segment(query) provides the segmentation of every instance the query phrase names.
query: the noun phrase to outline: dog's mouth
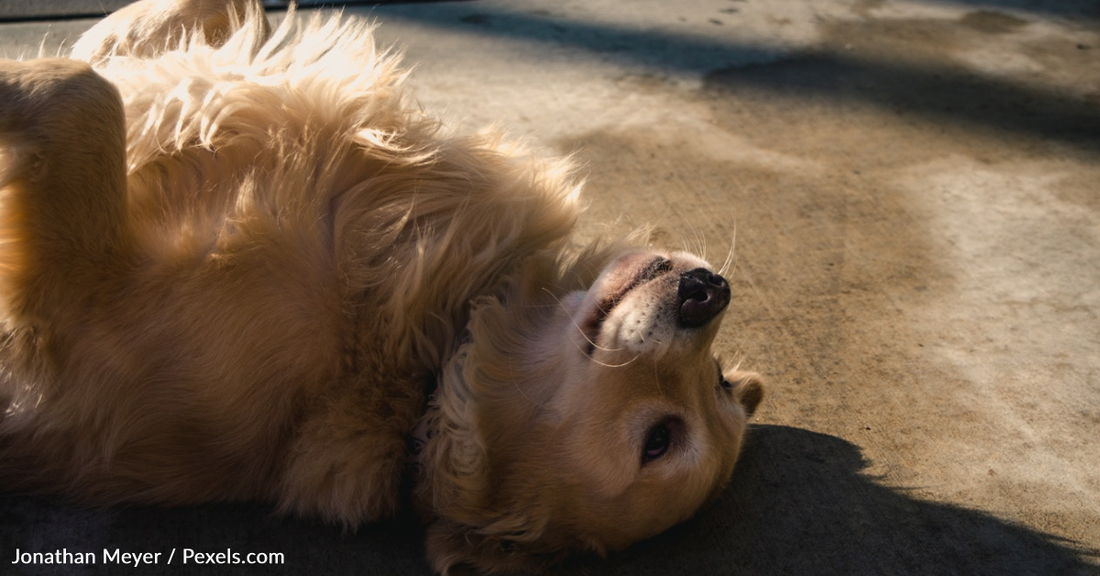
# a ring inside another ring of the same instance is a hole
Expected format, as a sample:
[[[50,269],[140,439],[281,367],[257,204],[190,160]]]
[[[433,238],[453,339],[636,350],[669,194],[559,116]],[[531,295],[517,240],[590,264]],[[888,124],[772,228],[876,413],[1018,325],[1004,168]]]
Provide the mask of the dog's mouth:
[[[627,276],[618,287],[610,290],[598,300],[592,313],[582,328],[588,343],[586,354],[592,356],[597,346],[597,341],[604,323],[611,313],[631,291],[671,271],[673,266],[672,261],[666,257],[658,256],[649,261],[635,273]],[[626,261],[625,265],[631,264]]]

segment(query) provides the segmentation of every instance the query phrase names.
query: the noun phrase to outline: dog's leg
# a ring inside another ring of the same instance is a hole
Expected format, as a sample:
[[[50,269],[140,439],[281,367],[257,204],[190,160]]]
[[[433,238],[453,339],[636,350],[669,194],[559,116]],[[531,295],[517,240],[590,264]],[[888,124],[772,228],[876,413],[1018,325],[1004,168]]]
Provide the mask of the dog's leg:
[[[9,322],[23,319],[35,324],[44,318],[60,319],[70,307],[100,296],[105,278],[113,277],[128,260],[133,248],[126,222],[125,134],[122,104],[117,90],[85,63],[59,58],[22,62],[0,60],[0,309]]]
[[[256,49],[270,35],[270,29],[258,0],[141,0],[116,11],[83,34],[70,53],[73,58],[95,63],[113,54],[147,58],[154,57],[178,45],[181,40],[189,39],[196,34],[201,34],[208,45],[221,46],[230,35],[246,25],[258,27],[259,34],[254,37]]]
[[[322,394],[308,410],[288,452],[287,463],[276,498],[281,512],[321,517],[328,521],[350,527],[393,515],[400,504],[400,486],[408,455],[408,436],[424,408],[423,384],[407,377],[385,378],[368,370],[353,384],[336,386],[328,393]]]

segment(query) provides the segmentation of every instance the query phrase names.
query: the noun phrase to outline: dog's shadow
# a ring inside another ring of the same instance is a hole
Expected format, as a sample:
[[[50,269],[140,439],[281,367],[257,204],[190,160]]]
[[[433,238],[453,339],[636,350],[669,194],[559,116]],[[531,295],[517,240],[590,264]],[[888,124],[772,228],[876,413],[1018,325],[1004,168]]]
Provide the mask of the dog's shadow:
[[[791,427],[763,425],[754,428],[729,490],[713,505],[689,523],[614,557],[601,568],[587,566],[581,571],[591,574],[777,575],[917,575],[984,574],[1043,575],[1096,574],[1096,551],[1005,521],[983,512],[917,499],[903,489],[889,488],[861,472],[867,466],[858,447],[840,438]]]
[[[887,487],[862,472],[866,465],[858,447],[842,439],[797,428],[765,425],[755,426],[731,486],[717,502],[684,525],[605,560],[582,560],[564,568],[561,573],[626,575],[795,574],[801,575],[1088,574],[1097,572],[1095,552],[972,509],[920,500],[899,489]],[[410,519],[371,525],[350,533],[312,521],[273,517],[264,507],[221,505],[176,509],[145,508],[90,510],[60,505],[55,500],[8,496],[0,499],[0,574],[112,574],[133,571],[125,566],[103,564],[103,549],[160,553],[159,564],[142,568],[141,574],[185,573],[190,574],[258,573],[269,574],[428,574],[419,527]],[[185,550],[206,553],[281,553],[283,563],[249,567],[190,563],[180,571]],[[24,552],[94,552],[98,564],[82,566],[12,565],[16,548]],[[174,549],[173,564],[166,562]]]

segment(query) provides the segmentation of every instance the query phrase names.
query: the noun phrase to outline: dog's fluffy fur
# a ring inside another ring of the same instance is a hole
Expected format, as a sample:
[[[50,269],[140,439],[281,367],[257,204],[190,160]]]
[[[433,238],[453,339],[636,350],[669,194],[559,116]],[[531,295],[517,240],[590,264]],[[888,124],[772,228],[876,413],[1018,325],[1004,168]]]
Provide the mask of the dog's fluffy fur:
[[[568,243],[578,210],[577,187],[566,164],[543,161],[493,135],[453,136],[408,101],[394,54],[375,51],[368,25],[338,18],[301,22],[291,14],[274,32],[251,1],[144,0],[108,17],[76,43],[71,57],[0,63],[0,480],[7,489],[53,491],[91,502],[189,503],[249,499],[273,502],[279,509],[352,525],[391,515],[399,505],[403,478],[411,479],[413,499],[428,525],[428,555],[440,573],[462,564],[489,571],[538,566],[571,552],[616,550],[686,519],[730,478],[749,416],[762,398],[757,375],[719,367],[709,352],[726,302],[700,304],[711,292],[689,294],[691,271],[710,269],[697,257],[611,242],[578,250]],[[702,274],[719,300],[724,280]]]

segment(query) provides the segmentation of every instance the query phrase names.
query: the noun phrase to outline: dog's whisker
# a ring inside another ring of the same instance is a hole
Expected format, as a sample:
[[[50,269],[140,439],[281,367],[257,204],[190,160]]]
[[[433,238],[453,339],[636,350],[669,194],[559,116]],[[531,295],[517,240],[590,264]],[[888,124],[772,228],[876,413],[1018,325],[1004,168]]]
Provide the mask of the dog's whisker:
[[[721,268],[718,273],[723,276],[727,275],[731,268],[735,264],[736,250],[736,236],[737,230],[735,225],[731,241],[730,248]]]
[[[592,361],[603,367],[610,368],[621,368],[629,365],[633,363],[640,358],[640,355],[637,355],[632,358],[621,363],[617,364],[613,364],[600,361],[595,359]]]
[[[686,222],[691,234],[692,243],[690,245],[685,239],[685,245],[687,245],[689,250],[697,254],[706,261],[706,241],[705,236],[699,228],[694,225],[690,219],[680,217],[682,221]]]
[[[510,380],[514,389],[526,400],[534,407],[540,407],[543,405],[527,394],[523,386],[519,386],[520,379],[512,377]],[[512,371],[510,366],[510,371]]]
[[[611,348],[603,347],[591,339],[583,328],[568,312],[568,310],[558,296],[545,287],[541,289],[548,293],[557,303],[560,308],[567,313],[570,321],[587,343],[591,350],[598,350],[606,352],[615,352],[621,350],[621,348]],[[586,354],[590,354],[589,350],[586,350],[576,343],[574,343],[575,347]]]
[[[690,218],[685,218],[681,216],[681,220],[687,223],[692,237],[694,240],[694,247],[691,251],[697,254],[706,261],[706,238],[704,233],[694,224]]]
[[[683,214],[677,206],[668,203],[667,209],[674,215],[675,219],[687,226],[689,233],[684,235],[680,239],[680,243],[683,250],[699,255],[705,259],[702,248],[703,244],[698,230],[689,218],[685,218]]]

